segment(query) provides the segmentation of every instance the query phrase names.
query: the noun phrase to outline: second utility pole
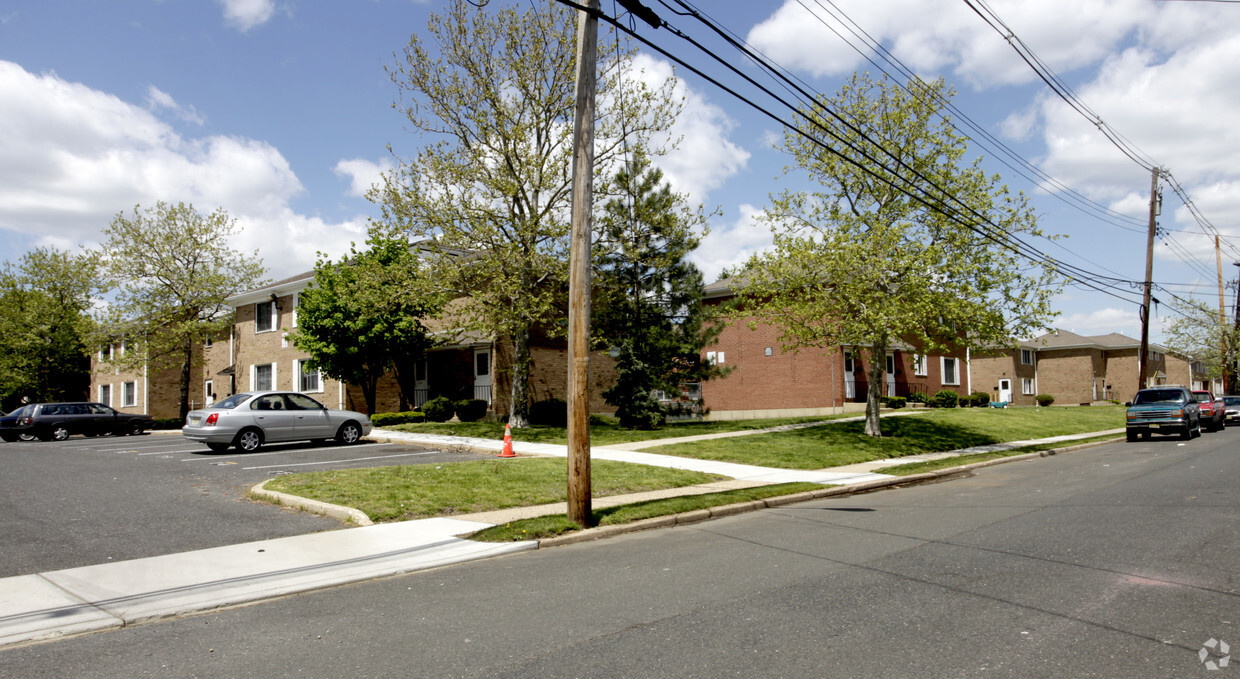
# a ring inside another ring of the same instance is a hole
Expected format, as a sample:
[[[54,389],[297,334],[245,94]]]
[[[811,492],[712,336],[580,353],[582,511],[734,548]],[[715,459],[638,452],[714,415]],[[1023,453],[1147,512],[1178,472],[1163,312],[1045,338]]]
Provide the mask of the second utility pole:
[[[1159,168],[1155,167],[1152,171],[1150,205],[1144,285],[1143,302],[1141,309],[1141,319],[1142,323],[1139,362],[1138,388],[1143,389],[1147,387],[1147,371],[1149,336],[1149,322],[1151,298],[1153,247],[1156,231],[1156,218],[1158,214],[1158,190]]]

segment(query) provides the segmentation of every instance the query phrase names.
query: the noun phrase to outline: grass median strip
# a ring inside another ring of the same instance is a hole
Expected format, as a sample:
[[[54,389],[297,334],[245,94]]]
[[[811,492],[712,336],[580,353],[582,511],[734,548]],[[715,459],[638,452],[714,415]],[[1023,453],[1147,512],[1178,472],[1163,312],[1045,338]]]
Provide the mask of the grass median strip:
[[[593,512],[596,524],[600,526],[624,524],[640,520],[721,506],[822,489],[823,485],[811,483],[787,483],[688,496],[652,500],[600,509]],[[492,542],[503,542],[546,539],[580,530],[579,526],[572,522],[563,513],[536,518],[519,520],[485,529],[469,537],[474,540]]]
[[[1085,444],[1122,440],[1123,436],[1106,435],[1064,442],[1028,446],[1007,450],[968,454],[928,461],[911,463],[878,469],[878,473],[900,476],[906,476],[1008,457]]]
[[[1121,428],[1124,422],[1123,407],[1096,407],[1062,408],[965,409],[933,410],[919,416],[882,419],[882,437],[865,436],[863,422],[834,423],[816,427],[744,437],[672,444],[648,449],[644,452],[789,469],[819,469],[917,454],[947,451],[975,446]]]
[[[314,472],[277,477],[267,483],[266,489],[358,509],[376,522],[385,522],[458,515],[514,507],[532,506],[566,501],[567,474],[565,460],[552,458],[523,458],[514,460],[489,460],[430,465],[410,465]],[[594,459],[591,465],[592,493],[596,496],[608,496],[708,483],[724,478],[717,475]]]

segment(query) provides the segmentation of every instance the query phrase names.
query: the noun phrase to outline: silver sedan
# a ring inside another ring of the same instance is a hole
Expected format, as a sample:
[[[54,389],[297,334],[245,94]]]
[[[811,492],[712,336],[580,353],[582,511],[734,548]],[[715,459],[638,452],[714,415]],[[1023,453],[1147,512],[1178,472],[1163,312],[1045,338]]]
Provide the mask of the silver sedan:
[[[303,440],[316,441],[334,439],[343,443],[355,443],[372,430],[372,423],[366,415],[353,411],[328,409],[309,396],[296,392],[265,391],[234,394],[208,408],[190,411],[181,432],[187,440],[205,443],[212,451],[221,452],[233,445],[243,452],[255,452],[265,443]]]

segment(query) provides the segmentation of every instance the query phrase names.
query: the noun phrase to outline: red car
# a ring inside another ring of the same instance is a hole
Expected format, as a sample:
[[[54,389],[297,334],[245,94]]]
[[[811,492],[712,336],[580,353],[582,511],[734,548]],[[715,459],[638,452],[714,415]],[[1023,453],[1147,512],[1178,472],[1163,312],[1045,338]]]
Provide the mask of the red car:
[[[1216,399],[1210,391],[1196,390],[1192,392],[1194,400],[1199,404],[1202,430],[1217,431],[1225,428],[1226,424],[1224,402],[1220,399]]]

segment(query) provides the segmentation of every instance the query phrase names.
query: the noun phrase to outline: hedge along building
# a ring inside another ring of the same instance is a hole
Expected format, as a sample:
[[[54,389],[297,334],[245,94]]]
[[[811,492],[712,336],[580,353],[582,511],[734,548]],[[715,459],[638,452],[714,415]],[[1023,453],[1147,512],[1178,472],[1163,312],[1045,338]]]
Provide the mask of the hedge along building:
[[[729,373],[700,385],[689,385],[686,392],[698,391],[711,419],[738,419],[807,416],[864,410],[868,385],[869,350],[861,347],[842,346],[784,351],[780,347],[778,326],[755,321],[741,316],[728,323],[713,344],[704,350],[703,359],[732,368]],[[923,354],[908,346],[895,346],[884,357],[884,395],[906,397],[913,393],[932,395],[941,390],[950,390],[962,396],[971,392],[969,353],[965,350],[944,354]],[[705,286],[704,303],[719,306],[730,303],[736,297],[726,279]]]
[[[1011,348],[998,349],[973,356],[975,380],[980,390],[990,390],[997,398],[1006,385],[1012,392],[1012,403],[1032,406],[1038,393],[1054,397],[1055,403],[1065,405],[1112,401],[1125,402],[1131,400],[1140,386],[1138,381],[1140,341],[1117,333],[1084,337],[1060,328]],[[1197,387],[1191,360],[1156,344],[1150,344],[1145,376],[1147,385],[1176,384]]]

